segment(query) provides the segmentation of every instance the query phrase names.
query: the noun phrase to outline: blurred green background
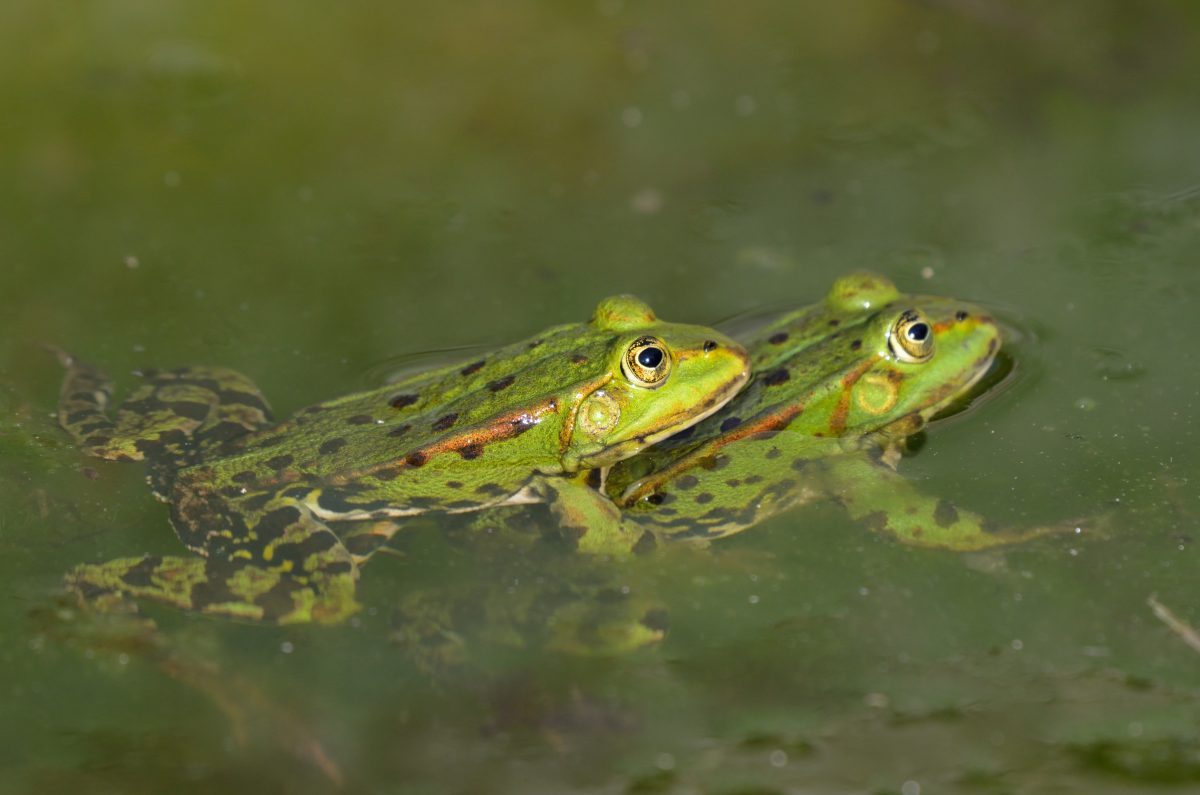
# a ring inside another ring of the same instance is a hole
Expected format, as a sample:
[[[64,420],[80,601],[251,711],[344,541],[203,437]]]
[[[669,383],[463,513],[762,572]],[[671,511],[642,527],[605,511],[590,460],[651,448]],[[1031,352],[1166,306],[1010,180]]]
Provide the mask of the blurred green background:
[[[128,653],[55,642],[39,617],[72,564],[180,547],[134,469],[81,458],[52,420],[61,370],[38,343],[58,343],[110,369],[124,385],[142,364],[223,363],[251,374],[281,413],[359,387],[396,355],[515,340],[553,323],[584,319],[603,295],[633,291],[669,319],[711,323],[761,306],[813,302],[848,269],[875,268],[907,289],[987,302],[1020,329],[1014,387],[941,431],[902,470],[928,490],[1015,525],[1113,511],[1115,523],[1103,537],[1046,540],[1003,552],[965,557],[903,548],[820,506],[785,516],[705,552],[666,551],[621,573],[668,603],[674,628],[661,647],[614,660],[507,651],[447,681],[426,674],[389,640],[389,608],[417,586],[495,574],[428,522],[396,557],[371,564],[361,594],[369,609],[350,627],[256,628],[162,613],[159,622],[274,702],[340,769],[347,792],[1018,793],[1200,791],[1200,658],[1148,611],[1149,594],[1199,626],[1196,334],[1200,329],[1200,5],[1190,2],[975,0],[696,3],[562,2],[340,4],[114,0],[63,5],[3,0],[0,9],[0,575],[0,787],[6,792],[326,792],[336,785],[266,719],[241,737],[209,699]]]

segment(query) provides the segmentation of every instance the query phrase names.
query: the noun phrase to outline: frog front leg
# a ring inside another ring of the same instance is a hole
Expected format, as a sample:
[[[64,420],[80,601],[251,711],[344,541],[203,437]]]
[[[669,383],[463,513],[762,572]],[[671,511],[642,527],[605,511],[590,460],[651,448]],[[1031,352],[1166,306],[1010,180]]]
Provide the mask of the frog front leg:
[[[579,551],[590,554],[612,556],[629,555],[640,544],[653,544],[653,534],[624,519],[617,505],[588,479],[591,471],[572,476],[541,478],[536,486],[537,491],[549,505],[561,529],[576,539]]]
[[[309,622],[338,623],[360,609],[354,595],[358,569],[350,554],[333,533],[303,505],[287,498],[276,498],[257,515],[241,515],[235,511],[208,514],[197,510],[195,500],[177,506],[172,519],[180,536],[205,558],[144,556],[76,567],[66,578],[67,588],[86,602],[103,608],[126,599],[147,599],[192,612],[281,624]],[[217,500],[208,502],[208,507],[223,505]],[[193,543],[204,536],[204,544]]]
[[[828,494],[844,506],[850,515],[873,530],[889,534],[908,545],[957,551],[974,551],[1007,544],[1017,543],[1048,534],[1074,532],[1078,523],[1070,522],[1019,529],[998,526],[976,513],[960,508],[949,500],[923,494],[908,480],[890,468],[859,457],[840,456],[810,465],[819,472]]]

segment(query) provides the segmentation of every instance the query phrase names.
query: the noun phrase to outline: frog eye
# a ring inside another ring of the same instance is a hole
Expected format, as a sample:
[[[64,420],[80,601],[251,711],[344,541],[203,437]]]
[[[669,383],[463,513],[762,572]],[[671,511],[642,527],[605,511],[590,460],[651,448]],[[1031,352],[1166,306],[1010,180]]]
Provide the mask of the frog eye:
[[[650,388],[658,388],[667,377],[671,369],[672,361],[665,344],[655,337],[646,336],[637,339],[628,348],[622,360],[622,372],[634,385]]]
[[[921,363],[929,360],[934,352],[934,338],[932,326],[916,309],[909,309],[901,314],[889,331],[887,341],[890,352],[897,360],[907,363]]]

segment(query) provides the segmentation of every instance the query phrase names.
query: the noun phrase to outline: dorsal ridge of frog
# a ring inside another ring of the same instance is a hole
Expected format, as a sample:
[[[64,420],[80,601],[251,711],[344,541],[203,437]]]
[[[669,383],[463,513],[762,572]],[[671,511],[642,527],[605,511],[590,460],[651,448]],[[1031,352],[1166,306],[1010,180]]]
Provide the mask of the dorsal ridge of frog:
[[[597,305],[590,323],[601,329],[623,332],[636,330],[657,323],[658,319],[652,308],[646,303],[635,296],[627,294],[619,294],[604,299]]]
[[[865,270],[851,273],[837,279],[832,286],[826,296],[825,301],[829,306],[841,312],[865,311],[875,309],[900,297],[899,290],[892,281],[881,275]]]

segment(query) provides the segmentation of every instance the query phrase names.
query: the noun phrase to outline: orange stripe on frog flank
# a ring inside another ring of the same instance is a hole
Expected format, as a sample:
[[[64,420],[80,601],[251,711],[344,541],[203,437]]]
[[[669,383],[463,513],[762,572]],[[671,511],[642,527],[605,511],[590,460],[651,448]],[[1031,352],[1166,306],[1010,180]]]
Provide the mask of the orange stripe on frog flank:
[[[654,474],[638,484],[634,484],[619,497],[619,504],[628,507],[673,478],[697,466],[712,469],[711,465],[706,466],[705,462],[715,461],[717,451],[734,442],[762,434],[781,431],[787,427],[793,419],[804,411],[803,404],[796,403],[784,409],[741,424],[704,444],[691,453],[678,460],[669,467]]]
[[[536,426],[549,414],[555,413],[558,409],[558,401],[554,398],[549,398],[537,404],[499,415],[489,420],[485,426],[469,431],[453,433],[450,437],[407,453],[402,457],[365,468],[337,474],[326,481],[332,485],[344,485],[367,475],[375,475],[379,477],[396,477],[403,469],[420,467],[436,456],[455,452],[466,458],[477,458],[488,445],[517,437]]]

